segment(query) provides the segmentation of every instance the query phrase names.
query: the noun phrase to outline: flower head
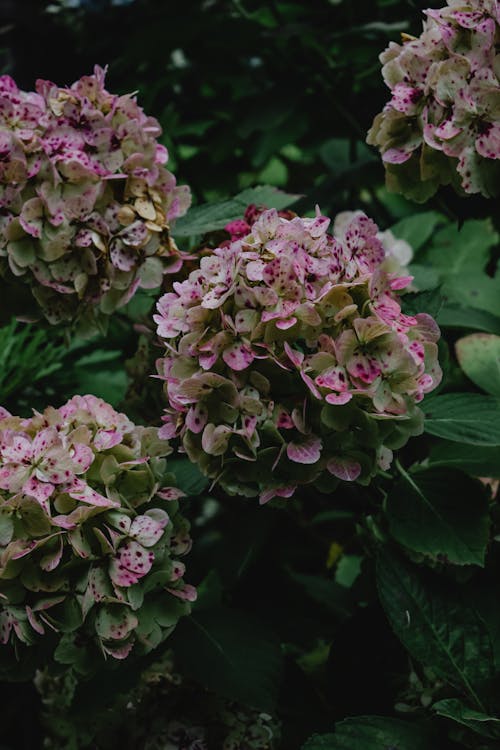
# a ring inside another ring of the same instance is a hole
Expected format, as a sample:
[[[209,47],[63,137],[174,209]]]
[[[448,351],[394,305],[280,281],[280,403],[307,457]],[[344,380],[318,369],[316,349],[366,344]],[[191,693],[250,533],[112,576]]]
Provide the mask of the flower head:
[[[169,633],[194,596],[194,590],[183,582],[184,564],[177,559],[190,548],[187,522],[179,515],[177,499],[183,494],[173,486],[165,486],[165,455],[171,451],[167,443],[159,439],[155,428],[136,427],[123,415],[95,396],[76,396],[58,410],[50,407],[27,420],[4,413],[0,423],[0,634],[1,652],[9,644],[64,643],[66,651],[76,638],[80,646],[73,654],[81,668],[83,655],[91,661],[100,652],[122,660],[136,644],[148,651]]]
[[[281,218],[275,210],[263,211],[244,236],[221,247],[201,260],[199,269],[159,300],[155,320],[167,350],[157,366],[169,403],[160,434],[167,438],[179,436],[189,457],[231,493],[259,494],[263,502],[274,496],[291,497],[297,485],[331,478],[366,481],[375,473],[380,457],[421,430],[421,414],[416,405],[441,379],[437,357],[438,327],[429,315],[404,316],[396,292],[412,280],[393,273],[375,223],[358,211],[337,224],[334,236],[328,233],[329,219],[319,213],[313,218]]]
[[[440,184],[452,183],[458,191],[468,193],[481,193],[486,196],[497,195],[500,169],[500,87],[495,43],[500,31],[500,18],[497,2],[477,0],[449,0],[446,7],[436,10],[428,10],[423,32],[419,38],[405,38],[401,45],[391,43],[381,57],[384,79],[393,96],[375,120],[366,140],[380,149],[385,166],[388,186],[420,201],[425,200],[435,192]]]
[[[0,76],[0,205],[2,212],[0,223],[0,273],[10,282],[27,282],[46,318],[52,323],[77,320],[88,324],[127,302],[139,287],[151,288],[161,284],[163,274],[180,269],[182,259],[169,233],[169,223],[186,212],[190,202],[189,188],[176,186],[175,177],[164,168],[168,158],[167,150],[157,140],[161,133],[159,123],[142,111],[133,95],[116,96],[105,89],[105,71],[97,66],[93,75],[83,77],[67,89],[46,81],[37,81],[36,92],[21,92],[9,76]]]

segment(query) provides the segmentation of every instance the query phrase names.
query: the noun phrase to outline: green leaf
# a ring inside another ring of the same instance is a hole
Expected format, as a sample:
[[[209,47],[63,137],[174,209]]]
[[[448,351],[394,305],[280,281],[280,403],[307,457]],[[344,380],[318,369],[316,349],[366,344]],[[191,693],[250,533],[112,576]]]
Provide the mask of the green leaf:
[[[414,294],[410,294],[402,296],[402,304],[404,313],[411,315],[415,315],[424,312],[436,318],[442,305],[443,299],[439,289],[433,289]]]
[[[469,308],[447,303],[445,303],[441,309],[437,317],[437,321],[440,326],[445,328],[460,329],[468,329],[477,330],[500,335],[500,318],[486,311],[473,308]]]
[[[361,572],[363,557],[359,555],[347,554],[349,555],[342,555],[336,567],[335,578],[336,583],[344,587],[349,588],[351,587],[359,576]]]
[[[496,317],[500,315],[500,275],[494,278],[488,275],[486,271],[492,248],[498,243],[498,233],[494,230],[490,220],[468,220],[459,228],[451,223],[439,231],[432,239],[432,243],[419,258],[419,262],[425,266],[438,272],[441,278],[443,295],[449,304],[480,310]]]
[[[282,666],[282,659],[279,640],[271,630],[245,613],[219,606],[213,609],[202,610],[180,621],[173,637],[175,653],[181,667],[187,674],[210,690],[233,700],[239,701],[261,710],[272,712],[275,707],[279,689]]]
[[[467,306],[474,307],[487,312],[495,316],[500,316],[500,276],[493,278],[489,277],[483,272],[474,273],[464,270],[463,274],[448,278],[443,285],[443,294],[451,301]]]
[[[95,368],[83,368],[75,367],[75,373],[78,384],[77,390],[81,395],[92,394],[104,400],[114,407],[118,407],[125,397],[128,383],[127,375],[126,371],[122,368],[115,370],[100,369],[96,371]]]
[[[436,288],[440,282],[440,275],[436,270],[420,264],[415,263],[411,263],[408,267],[409,274],[413,275],[413,286],[419,291],[424,291]]]
[[[450,224],[439,231],[433,238],[432,245],[425,253],[425,259],[429,265],[440,270],[446,280],[457,278],[461,279],[465,282],[470,275],[476,275],[481,273],[487,265],[491,248],[498,242],[498,236],[494,229],[490,220],[468,220],[459,228],[454,224]]]
[[[447,221],[446,217],[434,211],[430,211],[412,215],[401,220],[389,228],[396,238],[404,240],[408,242],[415,252],[419,250],[431,237],[439,223],[443,223]]]
[[[445,699],[434,704],[432,708],[438,715],[452,720],[466,727],[482,736],[494,739],[500,737],[500,718],[490,716],[482,712],[470,708],[466,706],[458,699]]]
[[[464,689],[479,709],[481,704],[477,694],[478,686],[490,677],[493,669],[493,657],[491,640],[485,624],[472,607],[462,601],[448,582],[426,578],[413,567],[405,564],[394,556],[385,552],[380,554],[377,564],[377,582],[381,603],[395,633],[413,658],[426,665],[431,665],[435,673],[457,689]]]
[[[351,140],[344,138],[333,138],[323,143],[320,149],[320,155],[325,164],[332,172],[335,178],[339,177],[368,163],[375,161],[376,158],[370,149],[362,142],[356,142],[354,158],[351,159]]]
[[[312,600],[329,610],[336,618],[345,619],[351,615],[351,603],[346,586],[337,581],[333,581],[321,576],[304,574],[289,571],[290,578],[302,588],[305,594]]]
[[[374,716],[360,716],[356,717],[350,717],[336,724],[335,734],[315,735],[307,741],[301,750],[430,750],[432,739],[429,730],[417,724],[403,721],[398,719]]]
[[[400,480],[395,483],[387,499],[386,510],[391,534],[399,543],[412,550],[435,558],[445,556],[447,560],[458,565],[473,564],[483,566],[489,534],[489,521],[488,504],[485,491],[479,483],[461,472],[443,469],[431,469],[412,473],[404,473]]]
[[[177,237],[190,237],[221,229],[229,222],[242,217],[246,208],[250,204],[262,205],[269,208],[284,209],[297,201],[300,196],[286,193],[271,186],[261,186],[244,190],[233,198],[217,203],[210,203],[194,207],[183,217],[176,222],[173,233]]]
[[[202,474],[200,470],[186,458],[173,458],[168,460],[168,471],[174,473],[176,480],[176,486],[180,489],[187,495],[193,496],[200,495],[208,486],[209,480],[206,476]]]
[[[471,393],[454,393],[436,396],[427,399],[422,403],[425,416],[424,428],[427,433],[453,441],[472,445],[495,446],[500,445],[500,400],[492,397]]]
[[[462,445],[452,442],[442,440],[431,447],[429,458],[430,467],[445,466],[459,469],[477,477],[485,477],[500,478],[500,447],[493,447]]]
[[[483,333],[475,333],[458,340],[455,345],[457,358],[462,369],[469,378],[478,386],[487,392],[500,398],[500,336]]]

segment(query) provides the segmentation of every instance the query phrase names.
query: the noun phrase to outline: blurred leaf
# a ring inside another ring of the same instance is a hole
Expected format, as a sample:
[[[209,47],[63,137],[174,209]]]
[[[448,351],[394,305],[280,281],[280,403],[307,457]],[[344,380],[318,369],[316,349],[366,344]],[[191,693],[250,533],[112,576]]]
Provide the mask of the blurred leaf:
[[[500,400],[492,397],[471,393],[451,393],[424,399],[423,406],[425,417],[424,428],[427,433],[453,441],[472,445],[493,446],[500,445]]]
[[[445,557],[448,561],[459,565],[472,564],[483,566],[489,534],[489,517],[486,493],[479,483],[461,472],[442,469],[428,469],[404,474],[394,485],[388,496],[386,510],[391,534],[402,545],[416,552],[427,555],[434,559]]]
[[[474,383],[488,393],[495,396],[500,397],[500,336],[483,333],[475,333],[460,339],[455,344],[458,362],[465,373]]]
[[[359,555],[346,554],[348,555],[342,555],[336,567],[335,574],[335,581],[340,585],[349,588],[352,586],[359,576],[361,572],[363,557]]]
[[[376,158],[370,149],[363,142],[356,142],[355,147],[355,156],[351,160],[351,140],[343,138],[333,138],[323,143],[320,149],[320,155],[324,163],[328,167],[335,177],[339,177],[348,172],[358,168],[363,165],[376,160]]]
[[[341,619],[349,617],[352,609],[351,601],[345,586],[335,581],[319,576],[297,573],[289,571],[290,578],[301,587],[307,596],[330,611],[332,614]]]
[[[472,329],[500,335],[500,317],[483,310],[459,306],[445,303],[438,314],[437,322],[441,327],[463,329]]]
[[[272,712],[276,704],[282,667],[282,659],[279,641],[273,632],[246,613],[219,606],[215,609],[203,610],[181,620],[175,632],[173,639],[176,657],[181,667],[189,676],[216,693],[259,709]]]
[[[128,381],[126,371],[122,368],[115,370],[106,370],[105,368],[89,367],[78,367],[75,371],[75,375],[78,383],[77,392],[81,395],[91,394],[103,399],[114,407],[118,407],[123,400],[127,389]]]
[[[395,224],[390,229],[396,238],[407,241],[416,253],[428,241],[435,231],[438,225],[447,221],[446,217],[434,211],[418,213],[401,220]]]
[[[431,447],[429,459],[430,466],[445,466],[460,469],[474,476],[500,478],[500,447],[492,447],[468,445],[460,445],[454,442],[441,440]]]
[[[413,276],[412,286],[420,292],[433,289],[440,284],[440,275],[436,270],[420,264],[415,263],[411,263],[408,268],[409,273]]]

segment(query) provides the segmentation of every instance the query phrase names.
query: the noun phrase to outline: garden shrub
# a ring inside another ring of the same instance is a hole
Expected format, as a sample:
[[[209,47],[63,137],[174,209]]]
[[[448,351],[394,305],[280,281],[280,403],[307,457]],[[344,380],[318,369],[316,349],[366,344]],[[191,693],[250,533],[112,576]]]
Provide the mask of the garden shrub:
[[[21,92],[9,76],[0,77],[2,141],[2,163],[0,179],[0,206],[2,210],[0,241],[0,273],[9,286],[15,281],[28,284],[43,314],[50,323],[77,321],[82,329],[92,329],[106,316],[129,301],[139,287],[152,288],[160,286],[164,273],[178,271],[183,261],[169,231],[170,223],[185,212],[190,202],[189,188],[177,187],[175,178],[164,166],[168,159],[168,151],[157,139],[161,132],[158,122],[144,113],[132,95],[117,96],[107,91],[104,84],[105,71],[97,66],[93,75],[83,77],[68,88],[61,88],[50,82],[39,80],[35,92]]]
[[[201,266],[160,299],[157,306],[158,335],[166,342],[165,357],[157,363],[169,402],[160,434],[168,439],[179,435],[190,459],[232,494],[259,495],[262,503],[276,495],[290,498],[298,485],[317,481],[331,491],[337,480],[367,482],[380,467],[389,468],[393,449],[403,446],[410,436],[422,432],[422,415],[416,404],[441,381],[437,356],[438,326],[428,314],[403,315],[396,291],[407,287],[412,278],[388,271],[394,259],[386,254],[375,223],[359,212],[338,222],[336,235],[327,234],[329,219],[318,213],[314,219],[280,217],[276,209],[263,212],[250,226],[245,220],[227,225],[234,238],[200,261]]]
[[[390,189],[421,202],[429,198],[440,186],[450,183],[462,194],[480,193],[487,197],[498,195],[500,180],[500,124],[500,92],[497,47],[500,30],[500,13],[495,0],[449,0],[445,8],[428,10],[423,32],[418,39],[404,34],[402,44],[391,43],[379,58],[383,64],[384,81],[391,90],[392,98],[376,118],[368,135],[367,142],[380,148],[386,171],[387,184]]]
[[[418,31],[420,0],[359,0],[279,0],[265,6],[254,0],[162,4],[151,0],[74,0],[47,4],[31,1],[1,10],[5,75],[0,76],[0,288],[0,699],[3,705],[1,747],[58,750],[397,750],[499,750],[500,609],[497,604],[500,458],[500,301],[498,192],[498,3],[491,0],[455,0],[427,12],[423,32]],[[110,94],[105,86],[105,67],[79,78],[95,60],[109,59],[112,91],[140,90],[141,110],[134,94]],[[366,133],[385,96],[376,55],[401,32],[380,58],[391,98]],[[189,192],[165,169],[168,146],[174,171],[191,185],[196,203],[188,212]],[[47,47],[46,39],[56,40],[30,68],[24,49]],[[63,88],[33,76],[61,80],[61,59],[70,86]],[[188,584],[180,558],[190,550]],[[427,205],[417,210],[404,196]]]
[[[178,500],[184,494],[169,482],[164,458],[172,449],[157,437],[157,429],[134,426],[127,417],[94,396],[75,397],[58,409],[50,407],[26,420],[2,411],[0,426],[0,491],[1,501],[0,636],[3,661],[9,664],[22,647],[41,645],[46,658],[74,665],[78,672],[91,671],[105,655],[124,660],[134,647],[147,652],[167,636],[195,597],[195,589],[183,583],[184,565],[178,558],[190,550],[189,525],[178,511]]]

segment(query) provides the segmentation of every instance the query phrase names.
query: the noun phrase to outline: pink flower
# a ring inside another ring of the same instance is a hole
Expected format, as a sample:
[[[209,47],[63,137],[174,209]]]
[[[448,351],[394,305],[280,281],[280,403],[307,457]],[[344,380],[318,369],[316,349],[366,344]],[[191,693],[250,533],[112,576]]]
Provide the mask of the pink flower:
[[[231,493],[257,495],[265,502],[286,488],[333,476],[344,481],[365,480],[378,470],[380,448],[392,429],[404,432],[403,421],[408,420],[409,436],[419,415],[415,404],[440,381],[435,329],[420,319],[402,314],[398,292],[411,282],[402,262],[387,252],[374,222],[360,212],[344,216],[328,234],[329,220],[318,212],[314,218],[286,217],[271,209],[251,217],[245,235],[214,250],[188,278],[159,300],[155,317],[159,335],[165,342],[165,356],[156,363],[168,400],[162,436],[179,436],[190,459]],[[363,431],[354,426],[367,418],[376,437],[364,444]],[[350,457],[358,452],[366,457],[363,461]]]
[[[160,286],[165,273],[176,273],[184,261],[169,233],[170,223],[185,213],[191,202],[188,187],[177,187],[175,177],[164,168],[168,158],[167,150],[156,141],[162,132],[156,120],[146,115],[131,95],[118,96],[105,89],[105,71],[97,66],[93,75],[84,77],[66,89],[46,81],[37,81],[36,92],[21,92],[9,76],[0,76],[0,154],[0,204],[5,218],[0,236],[0,254],[6,258],[11,280],[28,284],[48,322],[74,321],[87,328],[129,301],[139,287],[152,288]]]

